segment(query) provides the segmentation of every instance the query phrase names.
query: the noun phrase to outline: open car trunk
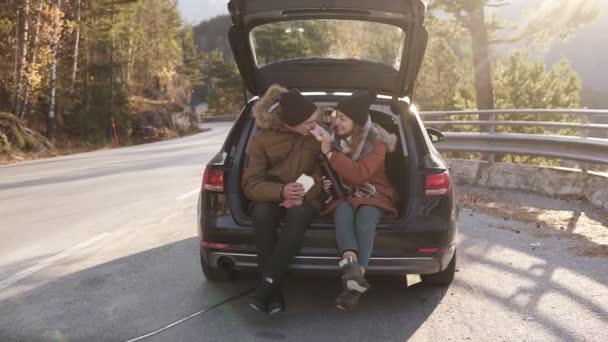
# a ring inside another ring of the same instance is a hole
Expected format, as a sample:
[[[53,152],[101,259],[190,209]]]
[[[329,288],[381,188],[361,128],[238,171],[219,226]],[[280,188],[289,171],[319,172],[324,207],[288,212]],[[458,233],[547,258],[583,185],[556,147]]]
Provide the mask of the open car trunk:
[[[343,91],[367,89],[396,97],[410,96],[422,61],[429,35],[423,25],[426,8],[422,0],[243,0],[230,0],[229,7],[232,23],[229,33],[230,44],[242,78],[250,93],[261,96],[270,85],[278,83],[289,88],[297,88],[303,91],[318,89],[329,91]],[[368,39],[357,39],[365,34],[370,34]],[[343,46],[339,44],[348,39],[352,40]],[[333,39],[324,39],[333,35]]]
[[[397,206],[400,216],[394,220],[382,220],[378,228],[394,225],[407,219],[408,206],[413,202],[414,193],[410,191],[412,178],[415,174],[414,167],[409,158],[409,151],[404,152],[404,148],[408,149],[413,148],[404,143],[403,139],[408,130],[402,132],[394,117],[378,111],[370,111],[372,121],[380,125],[390,133],[396,135],[398,139],[395,150],[386,155],[386,172],[391,184],[398,195],[399,200]],[[233,149],[236,154],[232,160],[231,175],[226,179],[228,183],[227,188],[231,189],[228,194],[229,207],[234,218],[240,225],[251,226],[251,203],[244,195],[241,185],[243,164],[246,159],[246,146],[240,146]],[[235,133],[241,136],[241,141],[245,145],[251,140],[251,136],[256,132],[257,128],[253,119],[250,114],[244,113],[248,117],[244,123],[242,131],[240,129]],[[333,217],[322,217],[313,222],[313,227],[333,229]],[[239,156],[238,151],[243,151]]]
[[[250,93],[260,96],[273,84],[305,91],[321,91],[331,93],[369,90],[392,97],[392,104],[397,104],[399,97],[412,95],[414,83],[424,56],[428,35],[424,25],[426,7],[423,0],[231,0],[228,5],[232,23],[229,33],[230,44],[241,76]],[[403,151],[403,147],[414,148],[414,144],[404,144],[403,139],[409,135],[412,128],[394,122],[394,116],[374,111],[371,119],[399,138],[398,150],[386,156],[386,173],[400,198],[399,209],[401,222],[411,206],[415,194],[412,177],[416,176],[415,163],[408,159],[412,151]],[[226,179],[228,200],[233,217],[239,224],[250,226],[249,202],[242,193],[241,185],[242,169],[248,139],[235,139],[239,145],[228,151],[231,164]],[[237,128],[237,135],[250,137],[254,133],[255,124],[250,112],[251,102],[241,117],[244,126]],[[316,225],[332,228],[331,219],[321,219]]]

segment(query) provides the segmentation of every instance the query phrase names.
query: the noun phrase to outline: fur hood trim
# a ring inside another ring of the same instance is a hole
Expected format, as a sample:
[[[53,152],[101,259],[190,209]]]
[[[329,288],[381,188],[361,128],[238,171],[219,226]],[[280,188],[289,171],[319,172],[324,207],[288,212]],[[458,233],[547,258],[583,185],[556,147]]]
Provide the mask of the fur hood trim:
[[[391,152],[395,151],[397,142],[397,136],[389,133],[379,125],[372,122],[369,118],[366,124],[363,128],[363,139],[359,142],[357,146],[354,146],[352,152],[347,153],[353,160],[357,160],[364,155],[368,154],[372,150],[374,145],[377,140],[384,142],[387,146],[387,151]],[[334,129],[333,128],[334,140],[338,140]]]
[[[272,85],[266,92],[254,105],[252,109],[254,118],[255,118],[257,126],[263,129],[280,129],[285,126],[278,116],[277,105],[282,94],[288,92],[287,89],[278,85]]]
[[[386,130],[379,125],[374,123],[372,127],[373,130],[376,136],[376,138],[386,143],[389,152],[394,152],[396,148],[397,140],[398,140],[396,135],[388,133]]]

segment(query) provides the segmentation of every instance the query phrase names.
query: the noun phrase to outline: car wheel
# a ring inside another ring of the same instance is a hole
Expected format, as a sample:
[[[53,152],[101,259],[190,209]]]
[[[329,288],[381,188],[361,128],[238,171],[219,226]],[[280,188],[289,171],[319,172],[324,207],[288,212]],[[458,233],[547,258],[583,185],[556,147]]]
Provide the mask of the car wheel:
[[[201,250],[200,257],[200,261],[203,273],[206,279],[211,282],[226,282],[235,279],[235,271],[222,268],[217,268],[213,267],[207,263],[203,257],[203,254]]]
[[[440,272],[432,274],[428,274],[420,275],[422,284],[428,286],[449,286],[453,280],[456,268],[456,252],[455,252],[447,268]]]

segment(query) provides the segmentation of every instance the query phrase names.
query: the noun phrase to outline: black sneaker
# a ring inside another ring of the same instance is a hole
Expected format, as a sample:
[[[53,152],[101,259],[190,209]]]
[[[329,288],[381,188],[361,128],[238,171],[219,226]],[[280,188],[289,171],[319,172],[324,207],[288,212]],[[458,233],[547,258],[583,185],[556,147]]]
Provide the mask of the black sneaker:
[[[344,289],[339,295],[336,299],[336,307],[341,310],[349,312],[354,310],[358,303],[360,297],[362,293],[354,290]]]
[[[250,298],[249,306],[255,310],[262,313],[267,313],[268,309],[266,302],[259,298],[254,295],[254,296]]]
[[[284,312],[286,308],[285,305],[285,301],[283,293],[280,287],[277,286],[272,292],[270,296],[268,301],[267,310],[268,314],[272,315],[277,313]]]
[[[249,306],[256,310],[260,312],[267,313],[268,311],[268,302],[270,297],[273,292],[274,286],[274,280],[269,277],[264,277],[256,289],[253,295],[250,299]]]
[[[351,257],[347,257],[342,259],[339,264],[342,275],[342,281],[345,289],[349,289],[361,293],[363,293],[368,290],[371,286],[364,277],[363,272],[360,265]]]

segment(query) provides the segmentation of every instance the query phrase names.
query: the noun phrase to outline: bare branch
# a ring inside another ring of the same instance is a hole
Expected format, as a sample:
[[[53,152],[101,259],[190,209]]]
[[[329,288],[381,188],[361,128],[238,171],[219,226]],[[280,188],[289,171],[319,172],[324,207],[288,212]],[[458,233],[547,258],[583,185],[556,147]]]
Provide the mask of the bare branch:
[[[510,44],[516,43],[528,37],[530,35],[528,34],[522,34],[514,37],[504,38],[489,40],[488,43],[492,45],[509,44]]]
[[[488,3],[484,6],[489,7],[496,8],[508,6],[511,3],[508,1],[502,1],[504,2],[494,3]]]

